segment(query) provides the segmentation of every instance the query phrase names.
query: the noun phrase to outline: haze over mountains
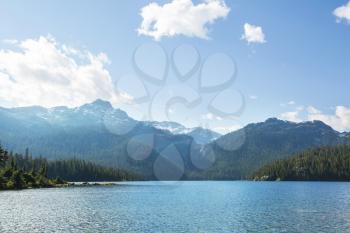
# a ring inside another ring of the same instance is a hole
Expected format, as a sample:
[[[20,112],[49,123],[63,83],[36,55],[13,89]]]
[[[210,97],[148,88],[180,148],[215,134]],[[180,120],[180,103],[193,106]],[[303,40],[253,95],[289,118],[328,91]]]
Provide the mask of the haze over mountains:
[[[222,136],[216,132],[198,127],[190,129],[176,122],[145,122],[134,120],[123,111],[119,109],[114,109],[110,103],[102,100],[97,101],[76,108],[58,107],[47,109],[39,106],[8,109],[0,107],[0,139],[2,144],[10,150],[23,152],[27,146],[34,155],[41,155],[50,159],[59,159],[76,157],[90,160],[104,165],[125,168],[143,175],[149,179],[239,179],[247,176],[260,167],[274,160],[287,157],[295,153],[306,149],[326,145],[349,144],[349,133],[339,133],[321,121],[294,123],[271,118],[261,123],[250,124],[239,130]]]

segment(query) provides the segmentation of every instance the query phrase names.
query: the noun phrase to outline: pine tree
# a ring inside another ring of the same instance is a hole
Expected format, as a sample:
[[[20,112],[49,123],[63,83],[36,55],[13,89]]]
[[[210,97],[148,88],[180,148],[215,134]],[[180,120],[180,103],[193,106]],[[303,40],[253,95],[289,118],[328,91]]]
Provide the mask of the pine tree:
[[[1,146],[0,144],[0,167],[4,166],[5,164],[8,159],[8,152],[4,150]]]
[[[45,163],[44,162],[41,166],[39,173],[39,175],[44,176],[42,177],[47,177],[47,164]]]
[[[14,171],[14,172],[10,180],[11,185],[13,185],[13,187],[11,188],[18,189],[22,189],[24,186],[24,181],[22,175],[23,175],[23,171],[21,169],[19,170]]]

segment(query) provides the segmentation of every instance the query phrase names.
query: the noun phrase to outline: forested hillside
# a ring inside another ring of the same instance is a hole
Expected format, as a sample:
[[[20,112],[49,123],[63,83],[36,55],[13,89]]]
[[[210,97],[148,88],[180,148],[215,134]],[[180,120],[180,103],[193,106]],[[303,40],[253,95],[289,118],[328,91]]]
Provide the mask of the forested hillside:
[[[215,157],[215,163],[210,168],[200,172],[195,172],[191,173],[192,177],[200,179],[244,179],[252,175],[254,171],[275,160],[287,158],[296,153],[309,149],[325,146],[331,146],[345,144],[349,144],[349,137],[334,130],[329,126],[320,121],[296,123],[280,120],[272,117],[264,122],[251,124],[237,131],[230,133],[219,138],[212,143],[207,145],[203,157],[209,157],[212,153]]]
[[[329,147],[324,147],[305,151],[294,156],[288,159],[280,160],[274,162],[259,169],[251,178],[257,180],[267,180],[274,181],[272,180],[307,181],[307,180],[314,181],[350,181],[350,145],[339,145],[341,146]]]
[[[30,155],[27,149],[25,155],[15,154],[9,153],[0,147],[0,189],[18,189],[29,188],[52,187],[58,184],[62,184],[66,181],[115,181],[141,179],[141,177],[130,173],[120,169],[105,167],[81,160],[73,159],[68,160],[48,161],[44,158],[40,157],[34,158]]]
[[[25,156],[17,154],[9,158],[13,158],[17,165],[25,170],[35,170],[39,167],[45,166],[47,171],[47,177],[52,178],[60,177],[62,179],[66,181],[117,181],[126,180],[141,179],[141,177],[123,170],[94,164],[94,163],[82,160],[77,159],[61,160],[47,161],[47,159],[41,157],[37,158],[32,158],[32,156]]]

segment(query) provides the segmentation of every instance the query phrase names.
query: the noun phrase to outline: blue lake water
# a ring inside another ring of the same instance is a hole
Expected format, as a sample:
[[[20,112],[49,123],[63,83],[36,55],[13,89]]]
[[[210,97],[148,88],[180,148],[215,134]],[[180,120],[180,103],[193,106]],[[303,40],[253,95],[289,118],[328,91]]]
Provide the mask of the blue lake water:
[[[0,232],[350,232],[350,183],[308,182],[248,182],[240,181],[226,182],[205,181],[201,182],[181,182],[177,183],[157,182],[132,182],[110,187],[85,187],[44,189],[17,191],[6,191],[0,192]]]

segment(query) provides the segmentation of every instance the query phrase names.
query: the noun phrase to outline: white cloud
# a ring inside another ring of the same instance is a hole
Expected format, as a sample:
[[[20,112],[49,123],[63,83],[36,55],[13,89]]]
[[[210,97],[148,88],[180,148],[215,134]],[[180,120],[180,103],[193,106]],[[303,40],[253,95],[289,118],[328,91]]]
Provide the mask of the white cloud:
[[[285,112],[280,115],[280,118],[283,120],[285,120],[293,122],[301,122],[303,121],[300,115],[303,111],[304,110],[304,106],[296,106],[294,111]],[[295,101],[290,101],[286,104],[288,105],[294,105],[296,104]],[[285,104],[284,104],[285,107],[287,105]]]
[[[319,114],[322,112],[320,111],[314,107],[313,106],[309,106],[307,109],[308,113],[311,114]]]
[[[214,21],[220,18],[224,18],[228,15],[230,8],[226,6],[225,2],[222,0],[206,0],[202,3],[196,4],[195,6],[191,0],[174,0],[171,2],[161,6],[154,2],[151,3],[143,7],[140,14],[143,20],[140,26],[137,30],[140,35],[144,35],[152,37],[156,40],[159,40],[163,37],[170,37],[178,35],[182,35],[190,37],[198,37],[204,39],[208,39],[208,25],[214,23]]]
[[[0,50],[0,104],[10,107],[19,106],[39,105],[48,107],[61,105],[72,106],[77,106],[94,100],[98,98],[107,100],[114,104],[129,100],[132,98],[125,93],[119,94],[115,92],[111,76],[104,66],[109,63],[107,55],[103,53],[95,55],[88,51],[83,51],[59,44],[53,37],[49,36],[45,37],[42,36],[37,39],[28,39],[18,42],[13,40],[14,45],[14,49]]]
[[[254,100],[258,99],[258,97],[254,95],[252,95],[248,97],[252,100]]]
[[[265,35],[263,32],[262,27],[249,24],[250,23],[245,23],[244,26],[244,33],[241,38],[249,43],[266,43],[265,36]]]
[[[295,122],[300,122],[305,120],[312,121],[317,120],[321,121],[330,126],[334,129],[341,132],[350,130],[350,108],[342,106],[336,106],[334,114],[325,114],[318,109],[312,106],[305,108],[302,106],[295,107],[295,111],[286,112],[281,114],[280,117],[281,119],[290,121]]]
[[[347,4],[339,7],[334,10],[333,13],[337,18],[337,22],[341,22],[343,20],[348,21],[346,22],[350,23],[350,0]]]
[[[311,106],[308,109],[308,120],[319,120],[329,125],[334,129],[338,131],[346,131],[350,130],[350,108],[347,108],[343,106],[338,106],[336,107],[334,115],[332,114],[324,114],[319,110]]]
[[[293,111],[290,111],[282,113],[280,116],[281,119],[284,120],[295,122],[302,122],[303,120],[301,116],[300,116],[301,114],[304,110],[305,109],[304,106],[300,105],[299,106],[295,106]],[[296,102],[292,100],[285,104],[279,104],[284,107],[285,107],[288,105],[292,106],[296,105]]]
[[[296,111],[292,111],[283,113],[281,115],[281,119],[294,122],[300,122],[303,120],[299,117],[299,113],[300,113],[297,109]]]

